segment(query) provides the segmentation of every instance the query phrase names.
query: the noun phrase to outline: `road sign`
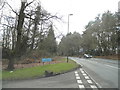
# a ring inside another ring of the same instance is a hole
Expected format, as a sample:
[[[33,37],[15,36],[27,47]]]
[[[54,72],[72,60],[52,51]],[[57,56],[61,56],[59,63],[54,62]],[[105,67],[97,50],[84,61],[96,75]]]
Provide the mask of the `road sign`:
[[[50,58],[42,58],[42,62],[51,62],[53,60]]]

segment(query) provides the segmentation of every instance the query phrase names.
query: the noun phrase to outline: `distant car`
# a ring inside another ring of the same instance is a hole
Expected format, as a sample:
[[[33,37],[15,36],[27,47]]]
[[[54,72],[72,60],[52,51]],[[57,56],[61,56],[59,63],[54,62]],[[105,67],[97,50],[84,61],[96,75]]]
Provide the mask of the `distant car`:
[[[84,57],[87,58],[92,58],[92,55],[86,54],[84,54]]]

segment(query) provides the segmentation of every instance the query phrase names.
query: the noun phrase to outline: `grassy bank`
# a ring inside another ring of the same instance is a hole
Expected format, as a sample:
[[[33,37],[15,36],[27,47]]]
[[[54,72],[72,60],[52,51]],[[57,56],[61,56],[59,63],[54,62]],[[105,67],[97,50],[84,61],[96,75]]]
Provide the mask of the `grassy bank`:
[[[2,79],[5,80],[11,80],[22,79],[26,79],[40,77],[44,76],[44,74],[45,70],[50,71],[52,71],[54,73],[62,73],[68,71],[77,67],[78,67],[78,63],[77,65],[74,61],[70,60],[69,59],[69,63],[63,62],[61,63],[51,64],[40,66],[39,66],[28,68],[17,69],[12,72],[8,71],[3,71],[2,74]],[[61,59],[65,61],[67,60],[65,59]]]

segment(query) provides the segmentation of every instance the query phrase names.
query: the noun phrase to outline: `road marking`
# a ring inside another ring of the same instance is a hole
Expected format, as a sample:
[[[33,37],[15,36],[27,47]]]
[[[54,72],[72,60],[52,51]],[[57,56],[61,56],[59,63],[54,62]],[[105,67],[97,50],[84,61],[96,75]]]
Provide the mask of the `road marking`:
[[[92,80],[96,83],[99,88],[102,88],[102,86],[95,81],[89,74],[85,71]]]
[[[76,72],[75,70],[75,74],[78,74],[77,70]]]
[[[80,75],[79,74],[75,74],[76,77]]]
[[[76,79],[80,79],[79,75],[78,77],[77,75]]]
[[[77,84],[78,83],[82,84],[83,83],[82,80],[77,80]]]
[[[81,73],[84,73],[84,71],[81,71]]]
[[[89,77],[87,76],[85,76],[85,79],[89,79]]]
[[[93,82],[91,80],[87,80],[88,83],[92,84]]]
[[[90,85],[91,88],[98,88],[94,85]]]
[[[85,86],[83,85],[79,85],[79,88],[85,88]]]
[[[120,69],[120,68],[109,65],[105,65],[116,69]]]
[[[83,75],[86,76],[85,72]]]
[[[80,67],[80,71],[83,71],[82,67],[81,69]]]

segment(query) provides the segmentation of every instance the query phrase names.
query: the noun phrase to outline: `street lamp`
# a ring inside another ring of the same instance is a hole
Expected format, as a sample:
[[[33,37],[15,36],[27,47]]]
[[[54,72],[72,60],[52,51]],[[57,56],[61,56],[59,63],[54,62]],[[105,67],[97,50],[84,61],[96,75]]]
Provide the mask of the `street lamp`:
[[[66,33],[69,33],[69,17],[73,15],[74,14],[68,14],[68,32]]]
[[[73,15],[74,14],[68,14],[68,30],[67,34],[69,34],[69,17]],[[68,56],[69,50],[67,50],[67,64],[68,62]]]
[[[28,1],[26,0],[22,0],[20,1],[26,3]]]

